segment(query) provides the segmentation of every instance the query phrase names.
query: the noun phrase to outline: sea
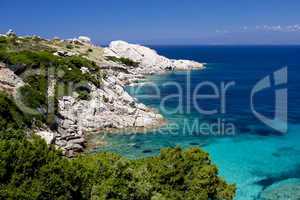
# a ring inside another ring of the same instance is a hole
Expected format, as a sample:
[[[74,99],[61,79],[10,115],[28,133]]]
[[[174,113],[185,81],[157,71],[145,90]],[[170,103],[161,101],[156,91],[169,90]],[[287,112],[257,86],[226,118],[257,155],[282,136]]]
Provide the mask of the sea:
[[[176,71],[164,74],[149,76],[143,84],[125,88],[129,93],[148,106],[154,108],[164,116],[168,123],[162,128],[135,134],[128,132],[121,134],[108,134],[104,136],[108,142],[108,146],[95,148],[92,152],[107,151],[115,152],[132,159],[158,155],[161,148],[179,146],[183,148],[198,147],[208,152],[213,163],[219,167],[219,175],[229,183],[235,183],[237,187],[236,200],[250,200],[259,199],[264,191],[271,186],[286,180],[298,180],[300,176],[300,46],[150,46],[160,54],[172,59],[188,59],[206,63],[204,70]],[[103,139],[103,134],[100,134],[98,139]]]

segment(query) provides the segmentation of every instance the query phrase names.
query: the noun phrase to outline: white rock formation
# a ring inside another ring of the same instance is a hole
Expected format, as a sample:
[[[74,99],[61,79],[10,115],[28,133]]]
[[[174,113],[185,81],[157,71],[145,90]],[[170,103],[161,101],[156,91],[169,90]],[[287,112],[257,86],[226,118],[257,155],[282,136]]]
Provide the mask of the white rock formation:
[[[82,100],[78,101],[72,97],[65,97],[59,101],[60,113],[64,119],[60,126],[61,128],[66,129],[75,124],[82,130],[87,130],[111,128],[119,129],[126,128],[134,128],[136,123],[140,127],[146,127],[158,125],[162,122],[163,118],[161,115],[156,113],[149,109],[144,105],[139,103],[124,90],[122,86],[117,83],[117,79],[114,77],[109,77],[107,80],[103,81],[101,88],[97,88],[91,85],[91,101],[86,101]],[[144,120],[139,119],[144,117]],[[66,131],[71,133],[72,131]]]
[[[172,60],[172,61],[174,65],[176,70],[185,70],[198,69],[202,69],[204,66],[204,64],[189,60]]]
[[[11,29],[9,29],[6,34],[8,36],[16,36],[16,33]]]
[[[102,85],[99,89],[90,84],[91,92],[91,99],[88,101],[75,99],[74,97],[66,96],[59,100],[59,110],[60,118],[58,121],[58,133],[55,144],[66,151],[66,155],[70,155],[70,152],[82,151],[84,146],[84,133],[88,131],[115,131],[130,128],[134,129],[137,128],[149,128],[161,126],[164,122],[163,116],[159,114],[140,103],[128,94],[119,83],[119,80],[113,76],[109,76],[105,81],[104,79]]]
[[[79,35],[78,40],[85,43],[89,43],[90,44],[91,43],[91,39],[88,37],[84,36],[80,36]]]
[[[54,132],[50,131],[39,131],[34,134],[41,136],[40,137],[45,140],[47,144],[52,144],[54,141],[56,136]]]
[[[60,51],[55,52],[52,54],[56,56],[69,57],[78,55],[80,54],[68,51],[64,51],[60,50]]]
[[[159,73],[172,70],[188,70],[196,68],[196,69],[200,69],[204,67],[204,65],[200,63],[194,61],[184,60],[175,60],[169,59],[163,56],[158,55],[156,51],[147,47],[135,44],[130,44],[124,41],[114,41],[110,43],[109,47],[104,49],[104,56],[112,56],[120,58],[121,57],[128,58],[136,62],[140,63],[139,69],[135,69],[140,73],[147,74]]]

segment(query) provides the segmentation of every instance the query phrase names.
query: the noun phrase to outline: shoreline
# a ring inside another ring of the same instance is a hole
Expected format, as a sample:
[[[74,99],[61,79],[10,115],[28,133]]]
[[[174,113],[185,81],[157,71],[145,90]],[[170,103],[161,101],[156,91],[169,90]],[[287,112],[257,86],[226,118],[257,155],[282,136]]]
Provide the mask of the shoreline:
[[[153,49],[135,44],[130,44],[123,41],[113,41],[109,46],[103,49],[102,61],[97,64],[106,74],[100,87],[91,87],[91,100],[87,101],[76,101],[69,97],[66,101],[60,101],[60,113],[64,119],[59,124],[59,135],[63,136],[62,140],[56,137],[55,145],[64,150],[68,149],[65,154],[72,157],[77,150],[84,151],[86,146],[89,146],[86,136],[91,131],[100,133],[104,130],[109,132],[120,133],[130,130],[136,132],[141,131],[145,132],[159,128],[167,124],[166,119],[156,110],[145,105],[129,94],[124,88],[133,84],[139,84],[148,77],[152,75],[160,75],[177,71],[201,70],[205,68],[204,64],[188,60],[179,60],[169,59],[160,55]],[[100,47],[94,46],[90,41],[82,42],[84,49],[91,48],[98,52]],[[75,151],[73,151],[73,143],[71,138],[71,143],[63,138],[74,137],[73,131],[80,133],[75,135]],[[92,57],[86,56],[87,59],[94,60],[102,60],[94,55]],[[74,54],[78,52],[68,51],[63,54]],[[74,39],[70,43],[78,42],[78,40]],[[70,125],[74,128],[69,130]]]
[[[146,127],[130,127],[118,129],[119,128],[106,128],[97,130],[89,131],[86,134],[87,145],[85,149],[84,150],[85,153],[91,153],[92,150],[96,148],[108,146],[109,145],[105,139],[101,140],[102,139],[97,138],[97,136],[102,135],[143,135],[160,129],[168,125],[169,123],[168,118],[167,120],[164,116],[163,118],[158,124],[154,124]],[[161,76],[174,73],[187,72],[187,70],[177,70],[173,71],[168,71],[156,74],[149,75],[145,75],[145,79],[141,79],[140,82],[133,83],[129,84],[126,84],[122,87],[128,87],[129,89],[132,88],[141,86],[146,85],[150,83],[155,85],[155,80],[152,80],[153,75],[154,76],[159,78]],[[163,114],[154,108],[147,106],[150,109],[159,114]],[[191,69],[193,70],[188,70],[191,71],[199,71],[199,69]],[[96,142],[88,142],[93,140],[96,139]],[[134,98],[136,97],[132,96],[130,93],[128,94]]]
[[[57,97],[57,113],[54,117],[55,129],[51,129],[45,124],[41,127],[32,128],[32,133],[38,135],[44,139],[48,144],[52,144],[63,151],[64,155],[71,157],[78,153],[84,151],[87,142],[85,138],[87,132],[94,131],[100,132],[104,130],[112,132],[124,132],[129,130],[142,131],[151,130],[161,127],[167,123],[162,115],[154,109],[148,107],[129,94],[124,88],[133,84],[140,84],[145,81],[147,76],[163,74],[176,71],[188,71],[194,69],[203,69],[204,65],[194,61],[169,59],[158,54],[155,50],[136,44],[132,44],[122,41],[113,41],[107,48],[102,48],[93,44],[90,38],[81,36],[78,38],[63,40],[56,38],[52,40],[46,40],[36,36],[19,37],[14,33],[10,33],[9,35],[1,36],[5,42],[12,40],[19,44],[18,51],[22,49],[31,51],[38,56],[46,53],[48,57],[56,62],[62,61],[69,64],[63,73],[68,75],[77,81],[85,78],[87,82],[83,85],[79,87],[75,85],[67,86],[71,90],[61,96]],[[47,97],[51,97],[55,98],[56,92],[56,88],[60,86],[58,81],[60,74],[47,74],[48,80],[46,87]],[[23,84],[15,85],[12,89],[6,82],[14,84],[16,79],[22,83],[22,73],[28,73],[25,66],[25,71],[20,74],[16,74],[9,77],[5,83],[0,83],[1,88],[13,90],[17,91]],[[2,71],[6,73],[14,74],[10,65],[3,65]],[[30,84],[26,83],[26,87],[32,87]],[[74,58],[75,65],[71,63]],[[10,48],[15,48],[12,43]]]

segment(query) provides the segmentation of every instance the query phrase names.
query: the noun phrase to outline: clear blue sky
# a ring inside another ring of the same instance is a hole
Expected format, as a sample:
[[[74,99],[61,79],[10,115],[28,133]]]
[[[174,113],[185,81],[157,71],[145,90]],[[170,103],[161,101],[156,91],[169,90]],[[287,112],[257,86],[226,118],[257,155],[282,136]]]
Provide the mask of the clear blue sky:
[[[82,1],[74,0],[0,0],[0,32],[5,32],[10,28],[14,30],[20,35],[29,34],[34,34],[49,38],[56,36],[63,38],[69,38],[81,35],[89,36],[98,43],[105,44],[112,40],[120,39],[132,42],[151,44],[300,44],[300,0],[294,0],[183,0],[179,1],[175,0],[89,0]]]

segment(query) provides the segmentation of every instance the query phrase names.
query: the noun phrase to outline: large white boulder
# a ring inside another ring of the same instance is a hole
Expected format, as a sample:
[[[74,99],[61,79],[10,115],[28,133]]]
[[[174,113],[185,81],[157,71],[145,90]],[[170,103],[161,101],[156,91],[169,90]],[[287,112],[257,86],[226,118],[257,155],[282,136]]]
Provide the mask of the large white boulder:
[[[185,70],[198,69],[202,69],[204,66],[204,64],[189,60],[173,60],[173,64],[174,64],[176,70]]]
[[[140,63],[139,68],[135,71],[143,74],[147,74],[160,73],[166,71],[177,69],[180,70],[188,70],[196,68],[198,69],[203,67],[203,64],[194,61],[184,60],[172,60],[160,55],[154,50],[147,47],[136,44],[131,44],[124,41],[115,41],[111,42],[108,48],[105,48],[104,53],[105,56],[112,56],[120,58],[121,57],[127,58]]]
[[[36,135],[40,136],[41,138],[45,140],[47,144],[52,144],[54,142],[55,138],[55,133],[50,131],[40,131],[36,132]]]
[[[16,36],[16,33],[11,29],[9,29],[6,34],[8,36]]]
[[[89,37],[85,36],[80,36],[79,35],[78,40],[85,43],[91,43],[91,39]]]

